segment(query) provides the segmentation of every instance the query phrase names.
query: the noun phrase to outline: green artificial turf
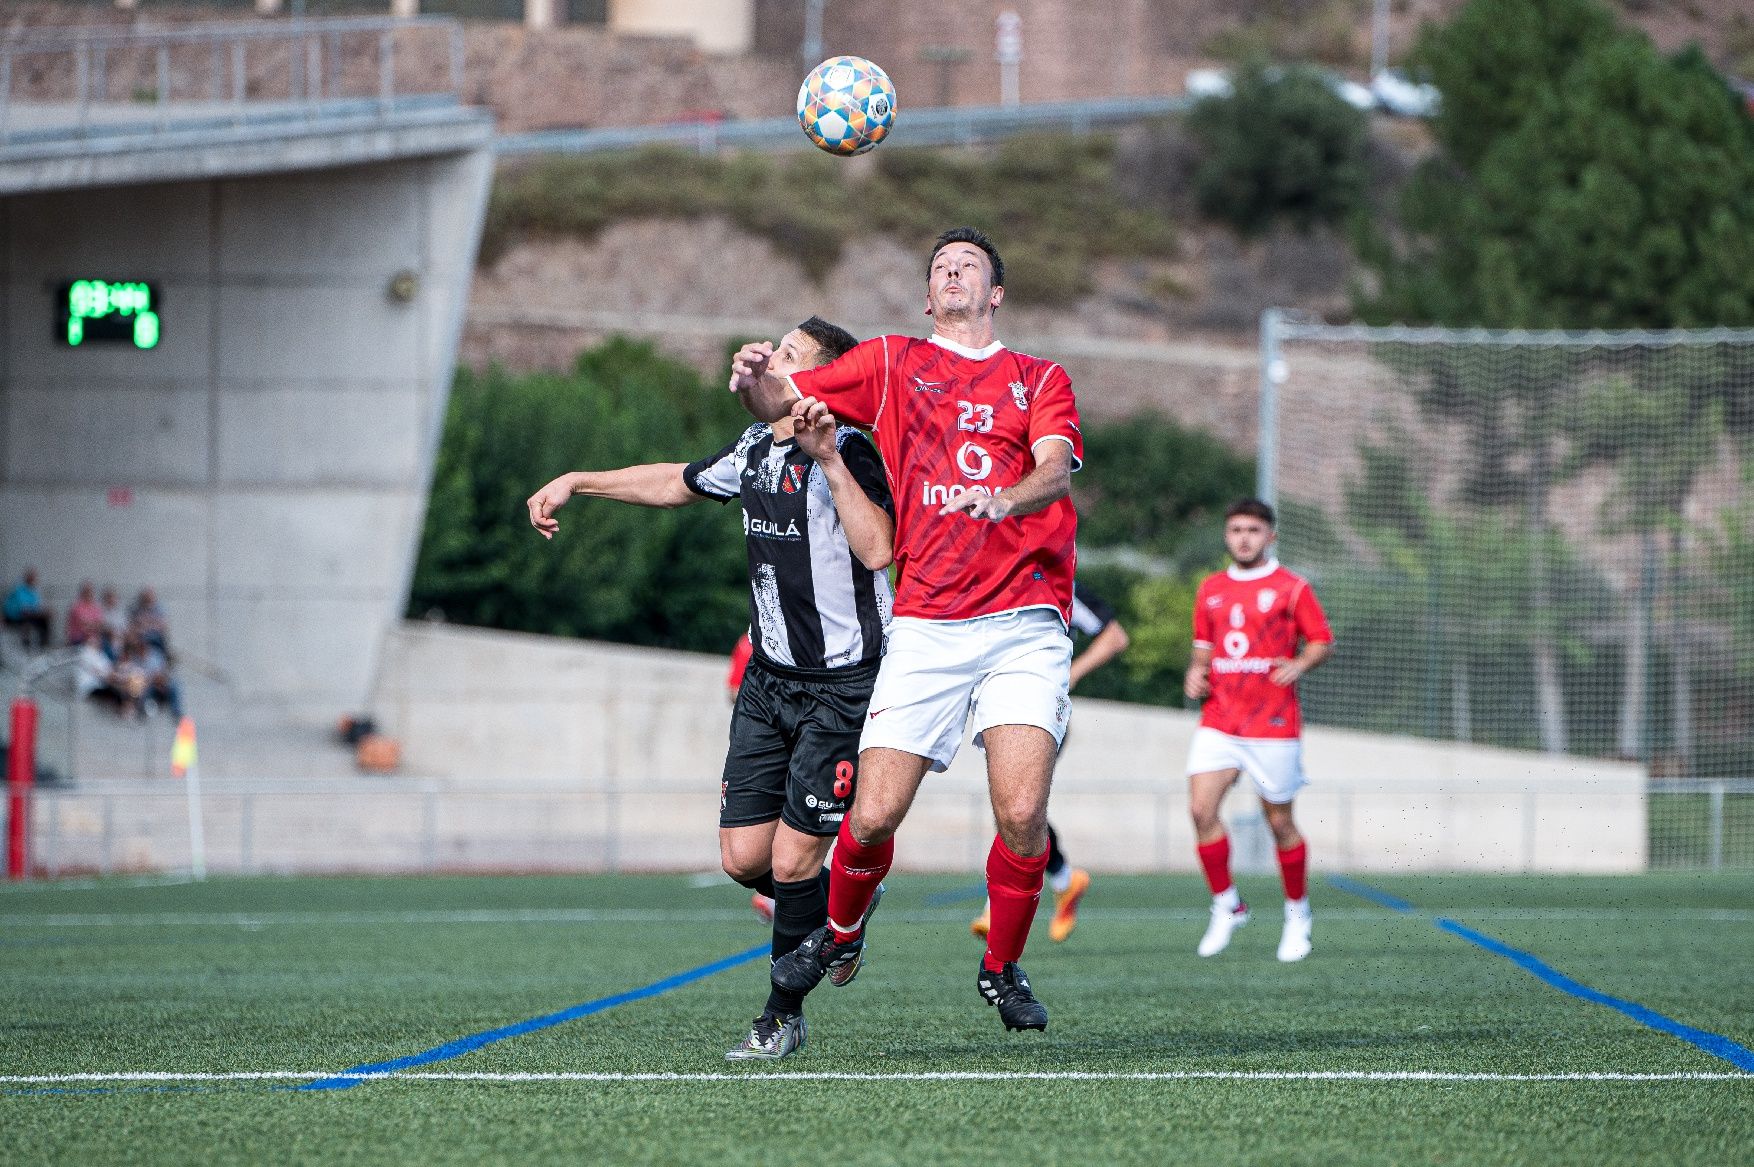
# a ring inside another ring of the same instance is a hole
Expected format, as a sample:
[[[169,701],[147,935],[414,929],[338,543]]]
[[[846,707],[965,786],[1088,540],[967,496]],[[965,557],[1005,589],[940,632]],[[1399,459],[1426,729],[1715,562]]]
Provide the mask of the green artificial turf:
[[[1727,1081],[1042,1080],[737,1080],[755,1074],[1328,1072],[1735,1073],[1734,1065],[1604,1007],[1574,998],[1432,923],[1445,916],[1526,952],[1587,986],[1754,1049],[1754,873],[1600,878],[1380,877],[1365,882],[1421,910],[1400,913],[1316,881],[1316,953],[1300,966],[1277,963],[1277,881],[1244,879],[1257,918],[1218,959],[1195,958],[1205,894],[1194,877],[1098,877],[1072,940],[1053,946],[1040,925],[1025,964],[1053,1019],[1048,1034],[1006,1034],[973,988],[979,947],[967,933],[973,878],[897,876],[871,930],[871,957],[857,984],[811,995],[807,1048],[780,1064],[729,1065],[722,1057],[766,997],[761,957],[665,993],[494,1043],[414,1072],[735,1075],[734,1080],[474,1081],[384,1078],[321,1093],[284,1081],[0,1083],[0,1159],[9,1163],[573,1161],[659,1163],[1201,1163],[1748,1163],[1754,1140],[1754,1075]],[[641,987],[760,945],[766,936],[739,888],[674,876],[216,880],[200,885],[4,889],[0,899],[0,1076],[102,1073],[343,1072]]]

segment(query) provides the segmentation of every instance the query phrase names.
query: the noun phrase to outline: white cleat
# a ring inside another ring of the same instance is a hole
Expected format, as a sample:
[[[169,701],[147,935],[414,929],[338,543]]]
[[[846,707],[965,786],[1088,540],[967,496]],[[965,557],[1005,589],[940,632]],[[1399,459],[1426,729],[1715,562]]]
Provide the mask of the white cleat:
[[[1307,901],[1287,902],[1285,906],[1285,921],[1277,953],[1278,960],[1287,963],[1300,961],[1309,955],[1312,949],[1312,915]]]
[[[1228,946],[1235,931],[1247,923],[1250,917],[1247,905],[1239,902],[1237,908],[1229,909],[1219,903],[1213,903],[1209,925],[1197,948],[1198,956],[1209,957],[1219,954]]]

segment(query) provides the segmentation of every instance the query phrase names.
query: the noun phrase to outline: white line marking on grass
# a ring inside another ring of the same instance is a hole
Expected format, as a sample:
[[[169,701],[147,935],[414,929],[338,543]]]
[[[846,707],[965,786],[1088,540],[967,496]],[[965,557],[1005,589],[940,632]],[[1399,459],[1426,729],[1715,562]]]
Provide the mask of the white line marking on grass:
[[[339,926],[510,924],[642,924],[661,925],[755,921],[752,910],[741,907],[685,910],[592,908],[562,909],[463,909],[396,911],[183,912],[14,914],[0,915],[0,927],[24,928],[127,927],[190,927]],[[1521,909],[1452,909],[1432,911],[1474,921],[1636,922],[1691,921],[1714,923],[1754,923],[1754,909],[1681,909],[1653,911],[1525,908]],[[1203,908],[1156,908],[1104,909],[1099,906],[1085,909],[1083,920],[1129,923],[1206,921],[1210,912]],[[888,922],[920,924],[966,923],[970,912],[965,909],[918,909],[884,912]],[[1391,922],[1408,917],[1376,908],[1317,909],[1317,917],[1330,922]]]
[[[357,1075],[363,1079],[391,1079],[435,1082],[532,1083],[567,1082],[614,1083],[788,1081],[815,1082],[993,1082],[1016,1081],[1163,1082],[1186,1081],[1391,1082],[1669,1082],[1754,1081],[1754,1075],[1734,1072],[1588,1072],[1520,1073],[1422,1071],[1189,1071],[904,1071],[881,1073],[818,1071],[732,1073],[728,1072],[398,1072]],[[332,1071],[253,1071],[198,1073],[136,1071],[130,1072],[47,1075],[0,1075],[0,1084],[23,1085],[124,1082],[309,1081],[335,1076]]]

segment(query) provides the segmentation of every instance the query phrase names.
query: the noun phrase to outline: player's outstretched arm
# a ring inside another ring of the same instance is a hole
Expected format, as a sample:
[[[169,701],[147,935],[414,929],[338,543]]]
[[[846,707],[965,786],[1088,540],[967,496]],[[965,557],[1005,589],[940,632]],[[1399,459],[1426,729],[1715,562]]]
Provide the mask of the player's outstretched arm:
[[[767,371],[773,351],[773,344],[763,341],[744,345],[733,358],[729,389],[738,395],[740,402],[758,421],[775,422],[790,413],[797,396],[787,379]]]
[[[887,568],[893,559],[894,522],[891,515],[869,497],[841,455],[837,440],[838,420],[828,412],[813,398],[803,398],[793,407],[794,436],[800,448],[816,462],[827,481],[851,551],[867,569],[878,571]]]
[[[1075,687],[1082,679],[1120,655],[1130,646],[1130,638],[1118,620],[1110,620],[1071,663],[1069,688]]]
[[[553,513],[575,495],[584,495],[637,505],[660,508],[675,508],[704,498],[688,489],[683,477],[684,463],[662,463],[641,465],[600,472],[577,471],[561,475],[529,497],[527,505],[532,526],[546,538],[552,538],[560,527]]]
[[[1069,495],[1073,456],[1071,444],[1058,440],[1045,440],[1036,445],[1036,467],[1016,484],[995,495],[973,492],[960,494],[945,504],[939,513],[946,516],[963,510],[972,518],[983,518],[998,521],[1009,516],[1021,516],[1034,513]]]

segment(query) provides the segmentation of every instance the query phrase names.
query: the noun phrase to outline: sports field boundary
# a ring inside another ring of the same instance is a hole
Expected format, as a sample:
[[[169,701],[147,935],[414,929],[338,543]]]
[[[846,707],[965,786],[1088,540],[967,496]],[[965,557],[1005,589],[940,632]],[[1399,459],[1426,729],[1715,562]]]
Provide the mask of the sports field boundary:
[[[1617,1011],[1642,1026],[1686,1042],[1703,1052],[1727,1062],[1747,1074],[1754,1074],[1754,1052],[1729,1038],[1685,1024],[1638,1003],[1605,993],[1558,971],[1533,954],[1510,945],[1449,918],[1430,915],[1411,902],[1347,876],[1328,875],[1329,885],[1401,914],[1426,918],[1439,930],[1459,938],[1484,951],[1507,960],[1549,986],[1580,1000]]]
[[[1754,1074],[1724,1071],[1685,1071],[1663,1072],[1609,1071],[1535,1072],[1400,1070],[1267,1071],[903,1071],[881,1072],[832,1071],[574,1072],[495,1072],[382,1070],[359,1074],[361,1080],[443,1083],[593,1083],[870,1082],[1170,1082],[1193,1081],[1244,1082],[1517,1083],[1570,1082],[1680,1083],[1693,1082],[1754,1082]],[[315,1084],[343,1077],[331,1071],[241,1071],[217,1072],[120,1071],[111,1073],[77,1073],[53,1075],[0,1075],[0,1086],[24,1086],[254,1082],[294,1082]]]

